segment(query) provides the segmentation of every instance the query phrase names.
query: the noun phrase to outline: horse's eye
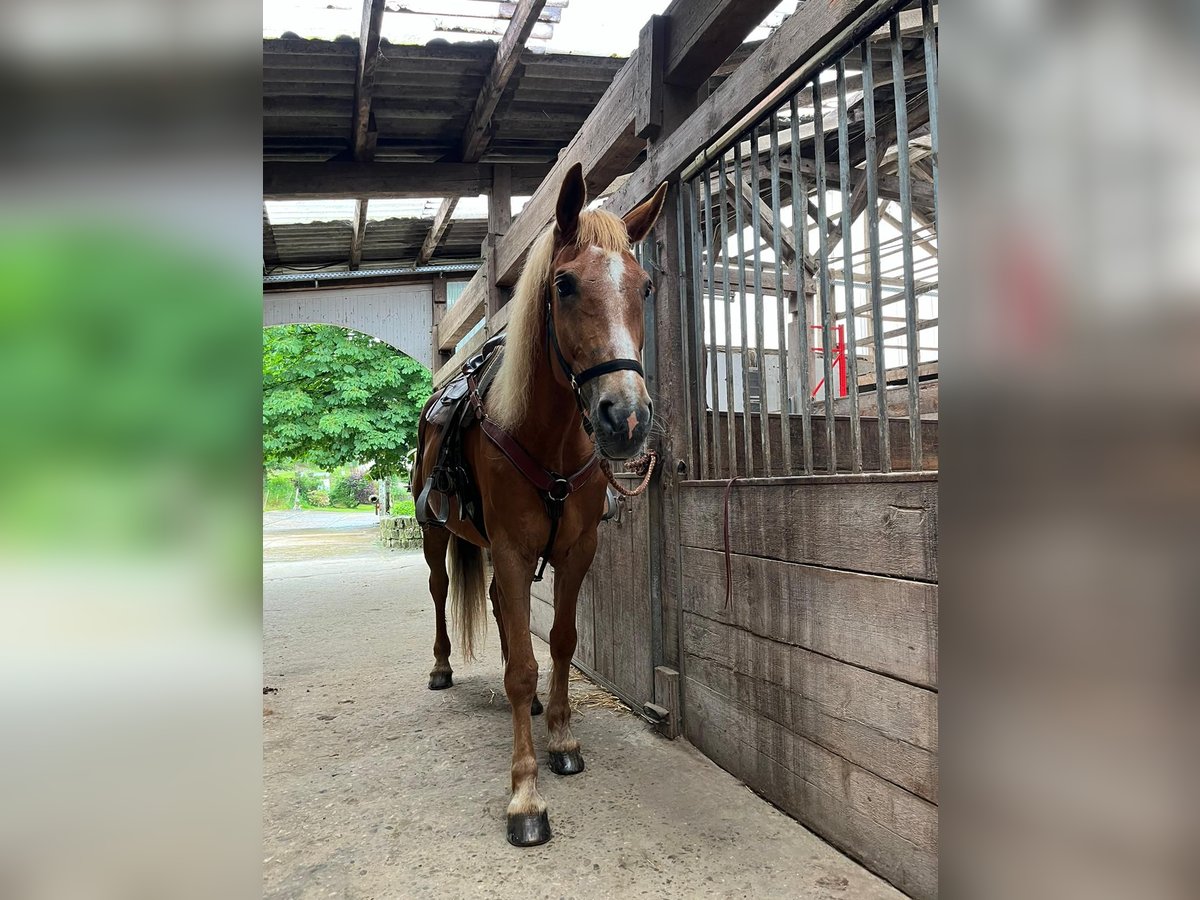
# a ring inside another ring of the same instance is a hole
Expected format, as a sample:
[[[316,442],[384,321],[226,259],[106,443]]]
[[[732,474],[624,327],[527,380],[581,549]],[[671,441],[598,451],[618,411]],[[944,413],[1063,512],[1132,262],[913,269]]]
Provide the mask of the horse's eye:
[[[559,276],[555,282],[557,291],[560,297],[566,297],[574,294],[576,287],[574,278],[569,275],[565,274]]]
[[[644,298],[648,300],[652,292],[652,286],[651,282],[647,281],[644,288]]]

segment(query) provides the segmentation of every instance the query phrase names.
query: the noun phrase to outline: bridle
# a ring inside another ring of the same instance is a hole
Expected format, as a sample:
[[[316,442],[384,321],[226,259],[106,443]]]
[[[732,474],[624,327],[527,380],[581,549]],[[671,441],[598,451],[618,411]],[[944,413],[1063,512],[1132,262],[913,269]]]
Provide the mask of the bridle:
[[[594,437],[594,430],[582,397],[582,388],[589,382],[599,377],[613,372],[627,370],[635,372],[645,380],[645,375],[642,365],[638,360],[627,358],[615,358],[596,364],[576,374],[561,350],[553,314],[553,304],[551,298],[547,297],[546,304],[546,327],[548,348],[552,346],[559,365],[571,388],[582,419],[584,429],[589,437]]]

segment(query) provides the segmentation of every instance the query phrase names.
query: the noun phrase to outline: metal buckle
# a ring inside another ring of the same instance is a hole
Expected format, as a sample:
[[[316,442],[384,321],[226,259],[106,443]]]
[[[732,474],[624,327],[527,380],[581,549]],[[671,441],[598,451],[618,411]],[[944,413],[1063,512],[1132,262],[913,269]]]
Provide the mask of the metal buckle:
[[[569,495],[571,491],[571,486],[568,480],[562,477],[556,477],[547,492],[550,499],[559,502],[563,502]]]

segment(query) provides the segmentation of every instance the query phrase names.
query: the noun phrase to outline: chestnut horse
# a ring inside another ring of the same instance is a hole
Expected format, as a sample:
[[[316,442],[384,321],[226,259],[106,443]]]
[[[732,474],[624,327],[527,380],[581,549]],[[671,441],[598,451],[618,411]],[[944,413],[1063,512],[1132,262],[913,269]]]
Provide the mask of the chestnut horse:
[[[548,473],[584,473],[564,501],[551,546],[551,523],[547,499],[480,426],[464,433],[462,455],[479,488],[486,538],[452,502],[446,527],[426,526],[423,537],[436,622],[431,690],[453,685],[445,607],[449,590],[463,656],[469,660],[485,612],[485,549],[490,551],[493,574],[490,591],[505,666],[504,687],[511,706],[513,733],[511,799],[507,809],[507,837],[517,847],[543,844],[551,835],[545,803],[539,793],[531,716],[535,710],[538,669],[530,637],[530,589],[542,552],[554,567],[554,617],[550,643],[552,668],[546,718],[550,770],[563,776],[584,770],[579,741],[572,735],[567,691],[569,668],[576,645],[576,605],[579,588],[593,560],[605,497],[606,479],[599,466],[586,467],[597,453],[609,460],[624,460],[641,453],[651,426],[652,406],[640,367],[644,336],[643,307],[651,282],[630,251],[650,231],[662,208],[666,185],[622,219],[605,211],[584,211],[587,190],[578,164],[566,174],[557,200],[556,220],[534,244],[513,293],[503,360],[484,402],[485,416],[509,435]],[[411,490],[416,497],[431,474],[436,454],[423,444]]]

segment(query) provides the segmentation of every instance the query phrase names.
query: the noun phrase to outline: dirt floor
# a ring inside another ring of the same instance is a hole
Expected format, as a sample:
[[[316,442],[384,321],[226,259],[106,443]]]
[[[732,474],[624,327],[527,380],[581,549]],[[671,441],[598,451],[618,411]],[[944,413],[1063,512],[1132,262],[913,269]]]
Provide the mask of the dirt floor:
[[[554,838],[542,847],[519,850],[504,840],[512,736],[497,641],[491,634],[482,661],[468,667],[455,656],[455,687],[435,693],[425,687],[432,660],[432,609],[426,586],[427,570],[420,551],[387,551],[377,546],[372,513],[267,513],[264,518],[264,897],[272,898],[705,898],[900,898],[904,897],[761,799],[682,740],[669,742],[582,677],[572,679],[576,736],[581,740],[587,767],[583,774],[561,779],[545,767],[544,724],[534,722],[542,768],[538,786],[548,805]],[[549,669],[548,648],[535,638],[544,701]]]

